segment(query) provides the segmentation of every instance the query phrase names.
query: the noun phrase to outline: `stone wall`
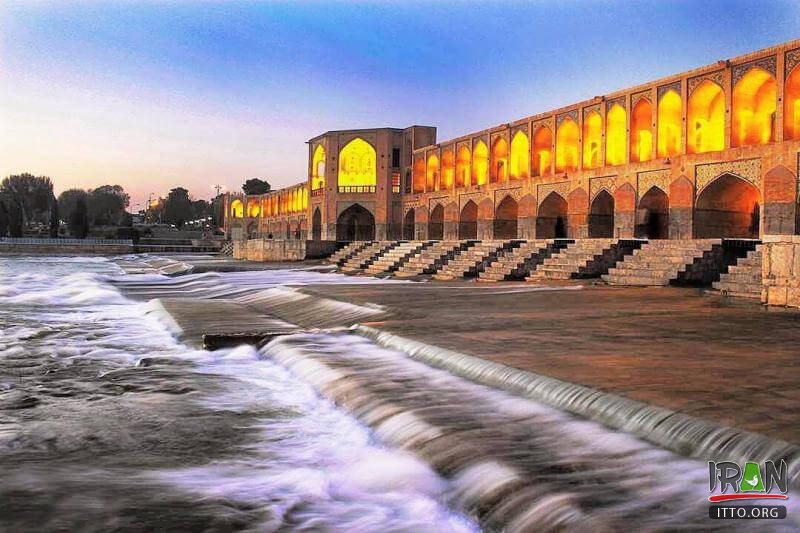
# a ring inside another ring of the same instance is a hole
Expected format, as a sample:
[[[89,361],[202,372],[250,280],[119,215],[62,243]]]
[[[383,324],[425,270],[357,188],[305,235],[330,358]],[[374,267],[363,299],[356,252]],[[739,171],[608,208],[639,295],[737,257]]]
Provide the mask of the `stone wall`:
[[[763,287],[762,294],[762,301],[770,305],[796,307],[800,308],[800,235],[767,235],[763,237],[762,260]]]
[[[335,251],[336,245],[335,241],[278,240],[251,239],[246,241],[233,241],[233,259],[238,259],[263,262],[298,261],[310,259],[327,257]]]
[[[0,255],[114,255],[122,255],[135,253],[135,247],[131,245],[78,244],[22,244],[0,243]]]

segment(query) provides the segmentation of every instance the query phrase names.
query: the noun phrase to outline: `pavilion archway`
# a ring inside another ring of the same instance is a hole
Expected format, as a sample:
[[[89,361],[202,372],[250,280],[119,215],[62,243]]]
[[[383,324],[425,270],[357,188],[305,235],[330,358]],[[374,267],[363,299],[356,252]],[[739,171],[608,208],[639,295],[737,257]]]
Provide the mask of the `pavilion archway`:
[[[376,185],[377,168],[376,163],[376,152],[373,146],[363,139],[357,137],[346,144],[339,153],[338,187],[344,192],[373,192]]]
[[[518,234],[518,215],[519,209],[518,202],[510,196],[506,196],[497,207],[495,211],[493,223],[493,237],[496,239],[516,239]]]
[[[695,204],[693,230],[694,238],[758,238],[760,226],[760,195],[758,190],[755,186],[743,179],[732,174],[723,174],[708,185],[699,193]]]
[[[609,238],[613,237],[614,231],[614,197],[603,188],[595,197],[591,203],[588,218],[588,234],[590,238]]]
[[[359,204],[353,204],[342,212],[337,218],[336,231],[336,237],[338,241],[369,241],[374,240],[375,234],[375,219],[371,212]]]
[[[429,217],[428,228],[428,238],[432,240],[443,240],[444,232],[444,208],[442,204],[437,204],[431,212]]]
[[[459,218],[459,222],[458,235],[459,239],[477,239],[477,226],[478,206],[474,201],[469,200],[462,209]]]
[[[667,239],[669,236],[669,199],[667,194],[658,187],[652,186],[640,200],[637,211],[637,219],[635,233],[635,238],[656,239]]]
[[[312,216],[312,240],[318,241],[321,240],[322,228],[322,218],[320,208],[316,207]]]
[[[403,239],[408,240],[414,240],[415,236],[415,210],[413,208],[408,210],[404,217],[402,231]]]
[[[536,220],[536,239],[567,238],[568,205],[566,200],[562,196],[555,192],[551,192],[544,200],[538,208]]]

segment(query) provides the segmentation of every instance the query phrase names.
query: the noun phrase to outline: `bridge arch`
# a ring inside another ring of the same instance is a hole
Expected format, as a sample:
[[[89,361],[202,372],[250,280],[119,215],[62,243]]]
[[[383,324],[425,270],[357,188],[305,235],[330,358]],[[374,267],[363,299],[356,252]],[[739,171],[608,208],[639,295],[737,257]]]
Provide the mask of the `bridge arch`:
[[[800,139],[800,68],[795,67],[790,73],[786,81],[784,91],[784,138],[788,140],[796,140]]]
[[[232,218],[244,218],[244,205],[241,199],[235,199],[231,202],[230,209],[230,213]]]
[[[312,173],[311,186],[312,190],[316,190],[324,188],[325,184],[325,167],[326,155],[324,147],[320,144],[315,148],[312,159]]]
[[[439,168],[439,157],[435,154],[430,154],[427,159],[426,174],[426,191],[436,191],[440,190]]]
[[[606,114],[606,159],[605,161],[607,165],[620,165],[626,163],[627,147],[626,139],[627,121],[626,110],[621,104],[613,104]]]
[[[631,115],[630,156],[631,162],[642,162],[652,159],[653,138],[652,129],[653,116],[652,115],[652,106],[649,99],[645,98],[640,98],[634,106]]]
[[[419,158],[414,162],[413,169],[413,193],[420,193],[425,192],[426,180],[426,162],[423,158]]]
[[[247,216],[250,218],[258,218],[261,214],[261,201],[257,198],[249,198],[247,201]]]
[[[551,192],[543,201],[538,208],[536,220],[536,238],[540,239],[567,238],[568,205],[566,200],[556,192]]]
[[[322,218],[320,208],[316,207],[314,210],[312,217],[312,240],[318,241],[321,240],[322,228]]]
[[[406,213],[403,220],[403,226],[402,231],[403,239],[408,240],[415,240],[415,209],[411,207]]]
[[[509,151],[508,144],[504,137],[498,137],[492,145],[491,158],[490,178],[491,182],[504,182],[508,180],[508,161]]]
[[[455,169],[455,159],[453,151],[451,149],[443,150],[441,164],[441,190],[452,190],[454,185]]]
[[[704,80],[692,93],[689,97],[687,111],[687,153],[694,154],[723,150],[725,145],[724,135],[725,131],[725,95],[723,89],[717,84],[709,80]]]
[[[558,127],[556,133],[556,172],[572,172],[578,169],[579,153],[579,129],[575,121],[570,118],[564,120]]]
[[[700,191],[695,202],[694,217],[694,238],[759,238],[760,218],[761,203],[759,191],[753,184],[735,175],[727,173],[721,175]]]
[[[663,158],[674,156],[680,153],[681,149],[682,131],[682,103],[680,95],[676,91],[669,89],[661,97],[658,103],[658,120],[657,147],[658,157]]]
[[[545,126],[541,126],[536,129],[533,138],[532,163],[532,172],[534,176],[545,176],[550,175],[551,171],[553,135],[551,129]]]
[[[369,210],[357,203],[350,206],[346,209],[337,217],[336,230],[336,237],[338,241],[367,241],[374,240],[375,234],[375,220],[373,215]]]
[[[584,116],[583,129],[583,169],[592,169],[601,166],[601,151],[602,121],[599,112],[595,111],[591,111]]]
[[[458,234],[459,239],[477,239],[477,227],[478,205],[472,200],[468,200],[460,211]]]
[[[470,185],[471,175],[471,153],[468,146],[460,146],[457,151],[455,178],[455,187],[462,187]]]
[[[441,204],[437,204],[433,209],[430,214],[428,225],[428,238],[432,240],[443,240],[444,232],[444,206]]]
[[[610,238],[614,236],[614,198],[607,190],[603,189],[594,197],[591,203],[588,218],[588,234],[590,238]]]
[[[667,239],[669,236],[669,199],[667,194],[658,187],[652,186],[640,199],[637,211],[637,219],[635,233],[635,238],[658,239]]]
[[[774,126],[777,101],[777,85],[774,77],[766,71],[757,67],[751,67],[733,88],[732,101],[731,146],[735,147],[751,145],[765,144],[774,141]]]
[[[530,159],[530,149],[528,137],[522,130],[518,130],[512,138],[509,159],[509,178],[513,180],[520,179],[527,179],[529,174],[528,168]]]
[[[519,209],[518,202],[508,194],[500,203],[495,210],[493,222],[493,237],[496,239],[517,239],[518,229],[518,213]]]
[[[478,140],[474,146],[472,156],[472,185],[483,185],[487,183],[488,179],[488,170],[489,160],[488,147],[482,140]]]

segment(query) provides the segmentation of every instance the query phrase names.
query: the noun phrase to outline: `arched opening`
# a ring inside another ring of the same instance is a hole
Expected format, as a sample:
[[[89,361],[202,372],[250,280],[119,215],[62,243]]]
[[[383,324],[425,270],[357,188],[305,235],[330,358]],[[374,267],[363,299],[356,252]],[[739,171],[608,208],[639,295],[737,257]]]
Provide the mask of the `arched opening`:
[[[658,105],[658,132],[657,141],[658,157],[666,158],[679,154],[681,149],[681,131],[682,133],[681,120],[682,106],[681,97],[674,90],[668,90],[662,95]]]
[[[439,176],[439,159],[437,155],[433,154],[428,156],[426,168],[426,191],[437,191],[440,189]]]
[[[230,209],[231,216],[234,218],[244,218],[244,204],[240,199],[236,199],[231,202]]]
[[[302,236],[302,226],[299,220],[295,226],[294,233],[294,237],[296,240],[300,240]]]
[[[660,239],[667,239],[669,236],[669,200],[667,194],[659,188],[654,186],[650,188],[640,200],[637,211],[637,221],[635,231],[635,238]]]
[[[800,139],[800,68],[794,68],[786,80],[784,92],[784,138],[787,140],[796,140]]]
[[[503,182],[507,181],[508,175],[508,144],[503,137],[498,137],[492,145],[491,172],[490,176],[491,182]]]
[[[534,176],[546,176],[551,173],[552,153],[552,131],[547,127],[541,126],[535,132],[533,138],[532,165],[532,171]]]
[[[626,111],[620,104],[615,104],[607,111],[606,118],[606,165],[618,165],[626,163],[627,146],[626,141]]]
[[[432,240],[442,240],[444,232],[444,208],[441,204],[437,204],[431,212],[430,214],[428,226],[428,238]]]
[[[529,152],[529,142],[526,134],[521,130],[516,132],[512,139],[509,160],[509,176],[511,180],[520,179],[527,179],[529,175],[528,167],[530,159]]]
[[[412,192],[412,185],[413,173],[411,169],[406,169],[404,180],[404,193],[408,193]]]
[[[425,192],[426,176],[426,163],[424,159],[420,158],[415,161],[413,167],[413,193],[420,193]]]
[[[345,210],[337,217],[336,235],[337,241],[370,241],[374,239],[375,233],[375,221],[373,215],[365,208],[358,204],[353,204]]]
[[[325,164],[326,156],[325,151],[322,145],[317,145],[314,151],[312,159],[312,175],[311,184],[312,190],[316,190],[323,189],[325,185]]]
[[[579,129],[575,121],[571,119],[565,119],[558,128],[556,134],[556,172],[572,172],[578,169],[578,147]]]
[[[506,196],[497,207],[495,211],[493,226],[493,234],[495,239],[516,239],[518,227],[518,203],[510,196]]]
[[[442,190],[452,190],[454,185],[455,167],[455,158],[452,150],[445,150],[442,155],[441,184]]]
[[[471,174],[470,170],[471,164],[471,156],[470,149],[466,146],[460,146],[457,151],[456,163],[455,184],[456,187],[462,187],[470,185]]]
[[[369,143],[360,138],[355,138],[344,146],[339,154],[338,186],[346,192],[368,192],[373,191],[376,184],[376,151]]]
[[[588,219],[588,234],[590,238],[609,238],[613,237],[614,229],[614,197],[603,188],[595,197],[591,204]]]
[[[322,229],[321,216],[321,212],[318,206],[314,211],[312,218],[312,240],[318,241],[321,240]]]
[[[774,141],[774,131],[777,101],[776,84],[774,77],[763,69],[754,67],[748,70],[746,74],[737,82],[733,90],[732,101],[733,112],[731,128],[731,144],[733,147],[764,144]]]
[[[269,217],[271,216],[270,209],[270,197],[266,196],[261,198],[261,213],[263,217]]]
[[[488,147],[483,141],[479,140],[474,145],[472,157],[472,185],[483,185],[487,183],[488,177]]]
[[[725,112],[725,96],[721,87],[710,80],[705,80],[696,88],[689,98],[687,112],[687,153],[694,154],[723,150],[724,146]]]
[[[257,218],[261,215],[260,200],[253,198],[248,199],[247,206],[247,216],[250,218]]]
[[[602,121],[599,112],[593,111],[584,115],[583,132],[583,169],[598,168],[601,164],[600,158],[601,152]]]
[[[567,238],[567,222],[568,210],[567,201],[556,192],[551,192],[539,206],[536,219],[536,239]]]
[[[462,209],[460,215],[458,233],[459,239],[477,239],[477,224],[478,206],[474,201],[469,200]]]
[[[652,106],[649,100],[645,98],[640,98],[633,108],[632,112],[631,121],[630,154],[631,161],[636,162],[649,161],[652,157],[653,140],[652,129]]]
[[[415,209],[410,209],[404,216],[402,233],[405,240],[413,240],[415,237]]]
[[[729,174],[725,174],[715,180],[700,192],[695,205],[694,218],[694,238],[758,238],[760,221],[760,195],[758,189],[748,182],[736,176]]]

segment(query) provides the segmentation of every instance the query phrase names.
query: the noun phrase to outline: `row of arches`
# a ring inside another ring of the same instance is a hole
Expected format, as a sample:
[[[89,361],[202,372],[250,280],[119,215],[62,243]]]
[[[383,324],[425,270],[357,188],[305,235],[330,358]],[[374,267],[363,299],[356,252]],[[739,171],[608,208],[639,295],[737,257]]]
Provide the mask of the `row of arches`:
[[[298,187],[296,188],[282,190],[276,193],[260,197],[247,198],[245,206],[244,201],[237,198],[231,201],[229,209],[231,218],[265,218],[302,213],[308,209],[309,193],[307,187]]]
[[[685,153],[694,154],[723,150],[725,146],[726,97],[722,86],[708,78],[693,88],[686,103],[685,118],[682,97],[676,89],[663,90],[655,104],[644,95],[632,103],[629,126],[626,108],[620,103],[610,104],[603,118],[599,108],[585,112],[581,130],[576,119],[570,117],[562,118],[554,133],[547,125],[534,129],[531,144],[525,131],[515,131],[510,143],[500,136],[489,146],[482,140],[476,140],[471,148],[465,145],[459,146],[454,154],[451,148],[443,150],[441,156],[431,153],[426,160],[418,159],[413,166],[412,188],[415,193],[443,190],[474,185],[549,175],[554,168],[555,172],[573,172],[579,169],[593,169],[605,165],[618,165],[674,156],[682,153],[685,137]],[[731,122],[730,145],[736,147],[771,143],[775,140],[777,100],[777,85],[774,75],[754,65],[734,84],[731,102]],[[784,93],[784,139],[800,140],[800,69],[795,68],[787,78]]]

